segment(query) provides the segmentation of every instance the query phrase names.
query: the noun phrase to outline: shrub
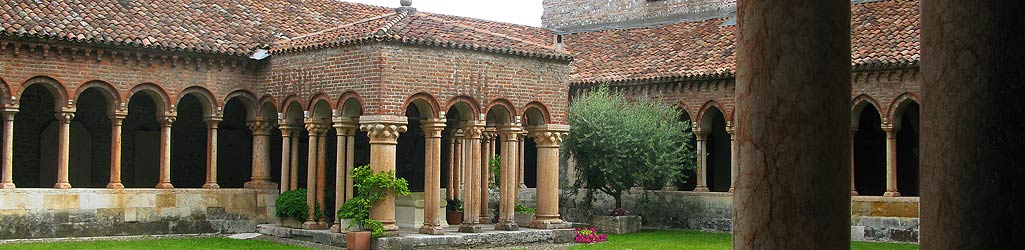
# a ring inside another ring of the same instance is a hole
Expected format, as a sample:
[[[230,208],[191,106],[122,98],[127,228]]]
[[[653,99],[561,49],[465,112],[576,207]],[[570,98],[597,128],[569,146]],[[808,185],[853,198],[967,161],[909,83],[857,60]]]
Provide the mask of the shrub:
[[[515,213],[520,214],[535,214],[535,209],[533,208],[527,207],[523,205],[519,204],[516,204],[515,207]]]
[[[500,173],[501,155],[495,155],[488,160],[488,165],[490,170],[492,174],[493,179],[490,181],[489,186],[490,189],[495,189],[499,187],[500,183]]]
[[[576,229],[575,242],[580,243],[597,243],[606,241],[607,237],[607,234],[598,234],[596,229],[592,227],[593,228],[580,228]]]
[[[447,200],[447,204],[446,209],[449,211],[463,211],[463,205],[462,201],[457,198],[453,199]]]
[[[280,218],[291,218],[302,221],[306,220],[308,213],[308,207],[306,200],[307,193],[306,189],[298,189],[287,191],[279,195],[275,203],[276,215]],[[314,215],[315,219],[319,219],[323,216],[319,209],[319,203],[315,208],[315,213]]]
[[[338,218],[348,219],[354,222],[349,225],[348,229],[354,226],[358,226],[363,230],[367,230],[371,232],[372,237],[380,237],[384,236],[384,231],[383,224],[379,221],[368,218],[372,206],[383,200],[389,191],[394,192],[394,194],[404,196],[410,194],[408,184],[405,179],[395,177],[394,172],[389,171],[374,173],[369,166],[362,166],[354,169],[352,176],[356,192],[353,198],[345,202],[341,208],[337,211]]]

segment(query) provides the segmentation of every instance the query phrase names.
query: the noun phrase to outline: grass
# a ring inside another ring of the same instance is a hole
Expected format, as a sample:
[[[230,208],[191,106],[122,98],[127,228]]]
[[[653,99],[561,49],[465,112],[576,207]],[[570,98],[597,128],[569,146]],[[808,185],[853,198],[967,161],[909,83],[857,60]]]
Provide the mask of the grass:
[[[290,249],[310,249],[295,246],[291,246],[262,240],[246,240],[212,237],[202,237],[200,238],[177,238],[155,239],[129,240],[114,240],[67,242],[41,243],[32,243],[0,244],[0,249],[11,250],[61,249],[92,250],[126,250],[149,249],[204,250],[224,249],[265,250]]]
[[[732,248],[732,239],[729,233],[716,233],[693,231],[682,231],[660,230],[658,231],[644,231],[623,235],[609,235],[608,242],[593,244],[583,244],[570,247],[575,250],[620,250],[644,250],[648,249],[655,250],[681,249],[702,250],[728,250]],[[917,250],[920,246],[913,244],[906,244],[859,242],[853,242],[851,250]]]

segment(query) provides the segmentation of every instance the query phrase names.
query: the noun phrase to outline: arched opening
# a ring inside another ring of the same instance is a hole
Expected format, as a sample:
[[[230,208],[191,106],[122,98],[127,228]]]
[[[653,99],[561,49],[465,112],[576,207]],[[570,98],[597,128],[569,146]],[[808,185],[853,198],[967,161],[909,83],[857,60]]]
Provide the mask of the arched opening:
[[[147,91],[141,91],[131,96],[128,105],[128,114],[123,122],[122,133],[122,183],[127,188],[152,188],[157,184],[159,176],[160,134],[160,124],[157,119],[158,114],[163,114],[163,104],[156,101],[161,99],[154,93]]]
[[[252,118],[250,106],[240,98],[233,98],[226,102],[223,109],[223,120],[219,123],[217,133],[217,159],[217,166],[218,170],[217,181],[221,188],[243,188],[245,182],[249,181],[252,174],[252,132],[247,123]],[[271,152],[270,156],[281,155]],[[278,168],[271,167],[272,172]],[[280,142],[276,144],[280,150]],[[272,174],[271,178],[278,176]],[[272,141],[271,146],[276,145]],[[271,161],[272,167],[275,161]],[[280,138],[280,136],[272,138]]]
[[[176,120],[171,127],[171,176],[174,186],[180,188],[201,188],[206,180],[206,171],[207,141],[208,131],[204,116],[209,116],[204,108],[210,106],[196,94],[190,93],[181,98],[178,103]]]
[[[270,178],[272,182],[280,184],[279,188],[287,191],[289,188],[283,185],[287,183],[281,181],[282,159],[283,146],[282,141],[284,138],[280,129],[280,124],[270,130],[269,146],[270,160],[269,164],[270,168]],[[267,121],[278,121],[277,109],[272,102],[265,102],[259,110],[252,108],[246,108],[247,115],[245,117],[247,122],[255,119],[259,117]],[[251,167],[252,162],[250,160],[246,174],[239,174],[240,178],[245,178],[251,175],[252,168]],[[252,152],[252,145],[249,146],[249,152]],[[242,104],[249,102],[247,101],[241,101]],[[229,103],[232,102],[233,99],[229,99]],[[250,135],[249,140],[253,140]],[[253,112],[251,115],[247,112]]]
[[[881,128],[881,120],[879,111],[872,105],[866,105],[858,116],[857,130],[854,135],[853,141],[854,151],[854,168],[855,188],[859,195],[882,195],[885,191],[886,162],[885,161],[885,133]]]
[[[675,185],[678,190],[694,190],[696,187],[697,178],[696,169],[684,169],[681,175],[677,177],[675,181]],[[693,133],[693,124],[689,114],[685,109],[680,108],[681,114],[678,120],[684,122],[688,124],[685,133]],[[692,148],[696,148],[696,136],[691,136],[689,142]],[[692,163],[692,166],[696,166],[696,163]]]
[[[899,112],[900,128],[897,134],[897,178],[898,190],[902,196],[919,196],[919,136],[920,132],[919,121],[919,105],[915,102],[909,100]]]
[[[76,103],[76,112],[70,128],[71,142],[70,140],[69,177],[72,187],[93,188],[101,188],[106,186],[110,178],[110,164],[111,132],[112,125],[110,118],[114,98],[96,88],[88,88],[80,94]]]
[[[524,185],[529,188],[537,188],[537,146],[535,141],[528,135],[524,137],[522,148],[523,150],[523,172]],[[524,127],[525,129],[532,126],[543,125],[547,124],[544,113],[539,107],[528,107],[524,112]],[[559,170],[568,175],[572,175],[573,172],[569,170],[565,171]],[[573,183],[568,181],[566,183]]]
[[[21,94],[19,106],[19,112],[15,115],[13,137],[14,144],[13,149],[13,180],[18,188],[33,188],[52,187],[56,182],[56,160],[54,156],[57,155],[56,130],[52,128],[50,133],[44,133],[48,127],[56,125],[55,111],[57,107],[56,102],[59,97],[55,92],[40,84],[33,84],[24,89]]]
[[[431,118],[431,108],[421,100],[416,100],[407,107],[404,114],[408,118],[407,130],[398,137],[398,143],[396,149],[397,156],[396,161],[396,176],[408,180],[410,192],[423,192],[425,188],[424,183],[425,161],[425,139],[421,124],[421,119]]]
[[[304,118],[305,117],[303,107],[296,101],[291,102],[287,102],[284,111],[285,122],[295,130],[291,138],[292,140],[290,154],[290,177],[291,175],[290,186],[294,189],[303,188],[307,188],[307,166],[309,135],[308,131],[306,130]]]
[[[336,133],[332,125],[332,109],[328,101],[321,99],[315,101],[311,108],[312,113],[310,122],[318,124],[321,127],[319,131],[311,131],[320,133],[309,134],[307,140],[312,140],[317,139],[317,146],[316,159],[308,159],[308,162],[313,162],[317,164],[315,173],[308,173],[317,176],[317,180],[323,180],[323,183],[318,183],[316,198],[325,217],[325,221],[334,221],[336,214],[329,210],[335,203],[336,181],[333,177],[336,170],[336,154],[337,142]]]
[[[452,186],[446,188],[454,188],[453,193],[454,198],[461,200],[466,204],[471,197],[467,197],[466,189],[472,185],[470,183],[466,183],[465,168],[470,165],[469,160],[465,153],[470,148],[465,137],[463,128],[465,123],[475,120],[477,116],[475,112],[474,105],[464,101],[459,101],[450,105],[445,115],[446,121],[446,127],[443,133],[443,140],[453,145],[443,145],[442,149],[449,150],[455,150],[451,154],[443,152],[443,166],[449,166],[451,169],[445,172],[452,177]]]
[[[710,107],[703,115],[701,128],[706,135],[705,142],[705,166],[707,175],[705,178],[709,191],[718,192],[726,192],[730,189],[731,167],[731,148],[729,135],[726,131],[726,124],[724,114],[717,107]]]

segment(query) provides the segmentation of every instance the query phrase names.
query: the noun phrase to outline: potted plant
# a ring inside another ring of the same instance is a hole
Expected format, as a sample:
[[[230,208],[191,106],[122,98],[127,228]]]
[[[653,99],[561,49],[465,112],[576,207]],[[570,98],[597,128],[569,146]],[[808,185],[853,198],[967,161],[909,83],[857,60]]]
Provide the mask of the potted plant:
[[[359,229],[345,233],[346,239],[346,248],[351,249],[370,249],[370,239],[385,236],[383,224],[379,221],[369,218],[370,211],[373,206],[385,198],[388,193],[392,192],[396,195],[410,195],[408,184],[404,179],[395,177],[394,172],[389,171],[374,173],[368,165],[354,168],[352,176],[356,192],[353,198],[345,202],[337,212],[338,218],[347,219],[351,222],[345,229],[350,230],[355,226]]]
[[[521,227],[526,227],[530,226],[530,225],[533,220],[535,212],[534,208],[523,206],[525,205],[517,204],[515,206],[515,215],[514,219],[515,223]]]
[[[457,198],[453,199],[447,200],[446,213],[446,220],[449,225],[458,225],[462,224],[463,214],[463,205],[462,201]]]
[[[279,195],[275,203],[275,213],[279,219],[279,225],[281,226],[293,228],[301,228],[303,222],[307,219],[308,211],[308,207],[306,200],[307,191],[304,189],[293,190],[287,191]],[[322,215],[319,211],[319,209],[315,209],[315,219],[319,219]]]

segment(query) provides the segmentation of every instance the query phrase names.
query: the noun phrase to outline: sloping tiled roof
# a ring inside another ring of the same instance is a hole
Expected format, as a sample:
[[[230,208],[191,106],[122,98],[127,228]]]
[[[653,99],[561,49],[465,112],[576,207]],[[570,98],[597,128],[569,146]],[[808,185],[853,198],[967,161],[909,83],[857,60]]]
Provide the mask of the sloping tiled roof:
[[[359,43],[375,40],[384,40],[444,47],[450,47],[526,56],[568,60],[572,57],[568,53],[557,50],[552,40],[555,34],[546,29],[534,27],[422,12],[418,12],[411,8],[401,8],[394,13],[346,24],[276,43],[272,48],[271,53],[284,53]]]
[[[640,81],[653,81],[671,79],[732,76],[735,71],[735,35],[736,29],[734,25],[722,25],[726,19],[710,19],[702,21],[685,22],[649,27],[591,32],[564,35],[565,48],[574,55],[572,83]],[[915,65],[919,59],[919,19],[918,0],[883,0],[852,5],[852,63],[854,67],[874,67],[890,65]]]

